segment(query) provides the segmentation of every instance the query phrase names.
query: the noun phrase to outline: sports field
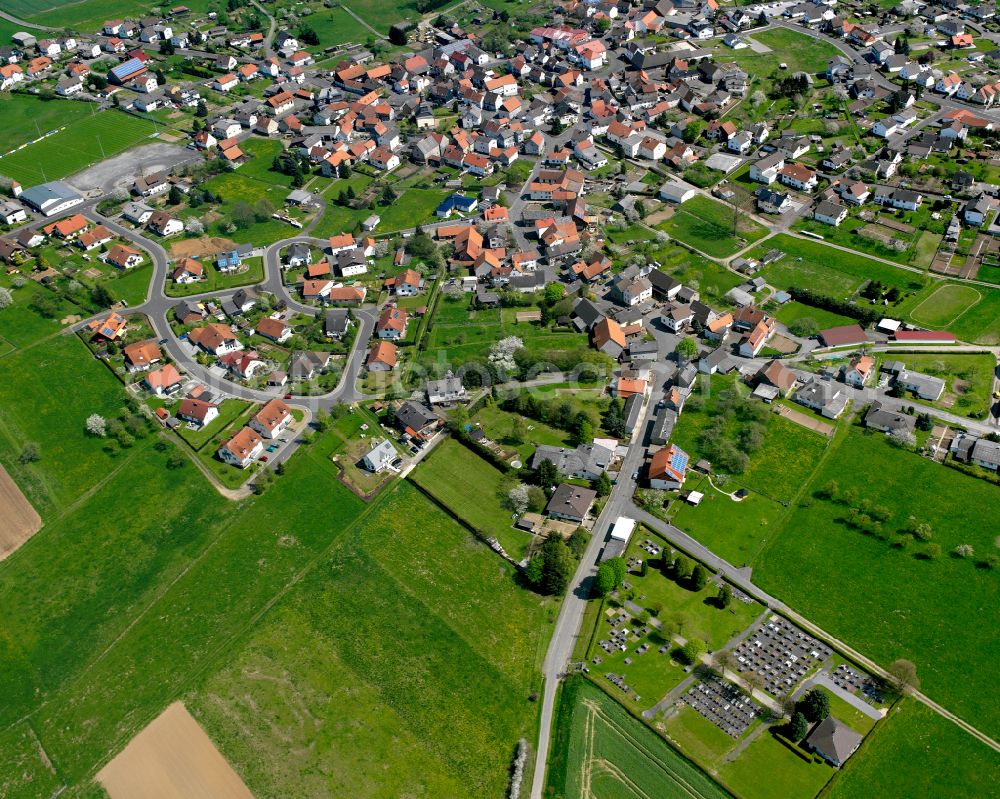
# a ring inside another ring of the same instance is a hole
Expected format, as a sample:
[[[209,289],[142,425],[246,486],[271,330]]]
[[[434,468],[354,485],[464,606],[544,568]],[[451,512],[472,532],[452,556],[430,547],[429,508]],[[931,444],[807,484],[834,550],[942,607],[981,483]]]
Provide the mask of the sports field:
[[[118,18],[129,18],[138,19],[148,12],[151,6],[141,0],[78,0],[74,2],[59,2],[59,0],[5,0],[3,7],[6,12],[25,20],[58,28],[68,27],[83,32],[89,33],[101,26],[104,20]],[[185,4],[195,12],[203,12],[211,4],[206,0],[191,0]]]
[[[919,323],[934,328],[943,328],[949,326],[962,314],[981,300],[982,296],[975,287],[956,284],[947,284],[937,288],[909,313],[911,318]]]
[[[44,100],[30,95],[3,93],[0,97],[0,115],[3,119],[3,124],[0,128],[0,154],[5,153],[14,148],[41,135],[85,117],[92,115],[95,107],[94,103],[58,99]]]
[[[632,717],[617,703],[596,687],[579,677],[566,680],[562,688],[549,764],[547,796],[565,799],[722,799],[731,795],[653,732]]]
[[[0,173],[18,181],[27,186],[62,178],[80,171],[94,163],[117,154],[149,138],[157,128],[151,120],[142,119],[114,110],[109,110],[71,122],[62,131],[0,159]]]

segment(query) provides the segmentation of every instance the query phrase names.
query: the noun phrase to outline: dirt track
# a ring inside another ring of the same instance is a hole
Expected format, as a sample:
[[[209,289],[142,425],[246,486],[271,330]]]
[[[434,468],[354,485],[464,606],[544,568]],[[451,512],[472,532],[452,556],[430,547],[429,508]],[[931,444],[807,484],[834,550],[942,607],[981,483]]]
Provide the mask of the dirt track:
[[[4,559],[15,551],[42,527],[41,518],[3,467],[0,465],[0,560]]]
[[[212,255],[235,247],[236,243],[230,239],[218,237],[201,237],[199,238],[175,242],[170,247],[171,258],[178,259],[185,257],[196,257],[208,254]]]
[[[176,702],[168,707],[163,713],[133,739],[126,748],[98,773],[97,778],[112,799],[254,799],[252,794],[181,702]]]

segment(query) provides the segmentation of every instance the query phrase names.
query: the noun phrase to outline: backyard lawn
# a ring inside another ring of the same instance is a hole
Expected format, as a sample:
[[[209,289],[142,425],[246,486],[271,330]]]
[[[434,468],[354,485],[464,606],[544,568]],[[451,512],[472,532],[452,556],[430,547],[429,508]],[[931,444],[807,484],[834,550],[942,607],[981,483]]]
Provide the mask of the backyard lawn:
[[[531,540],[530,534],[513,529],[512,513],[501,504],[500,491],[502,473],[465,446],[450,438],[437,445],[434,452],[411,473],[411,479],[448,508],[451,512],[487,537],[496,537],[513,558],[520,560]]]
[[[721,766],[719,773],[722,782],[744,799],[772,799],[777,796],[793,799],[812,799],[819,791],[837,772],[828,765],[805,761],[789,750],[768,732],[764,731],[734,760]]]
[[[223,289],[256,284],[261,282],[264,278],[263,257],[244,258],[245,271],[230,273],[223,273],[216,269],[212,258],[202,258],[205,279],[194,283],[180,284],[168,280],[164,288],[164,293],[171,297],[185,297]]]

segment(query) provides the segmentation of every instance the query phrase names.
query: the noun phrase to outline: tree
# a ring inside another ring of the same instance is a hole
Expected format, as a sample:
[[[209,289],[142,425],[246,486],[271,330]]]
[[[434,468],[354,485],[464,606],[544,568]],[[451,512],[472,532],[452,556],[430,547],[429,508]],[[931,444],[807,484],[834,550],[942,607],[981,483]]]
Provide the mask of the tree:
[[[544,459],[539,465],[536,471],[536,477],[540,486],[544,488],[557,484],[560,480],[561,476],[555,464],[550,459]]]
[[[319,45],[320,41],[318,34],[311,26],[305,25],[298,30],[298,39],[307,45],[311,46],[315,46]]]
[[[622,584],[618,578],[618,573],[612,561],[622,559],[617,558],[604,561],[599,565],[594,585],[594,589],[598,596],[606,596],[618,588]]]
[[[941,555],[941,546],[935,543],[929,543],[923,552],[923,558],[929,560],[937,560]]]
[[[200,100],[196,107],[195,115],[200,118],[204,118],[208,117],[208,111],[207,106],[204,100]]]
[[[541,575],[538,587],[545,593],[551,595],[561,595],[566,589],[575,567],[575,561],[569,548],[561,537],[557,535],[550,535],[543,544],[539,558],[541,558]]]
[[[168,458],[166,462],[167,469],[174,470],[181,468],[185,465],[186,461],[183,455],[176,451],[174,451]]]
[[[397,195],[389,185],[386,185],[381,192],[379,199],[379,204],[383,206],[390,206],[396,201]]]
[[[612,489],[612,484],[610,479],[606,472],[602,472],[596,481],[594,481],[593,487],[599,497],[604,497],[609,495]]]
[[[708,577],[707,571],[699,562],[693,569],[690,580],[692,588],[696,591],[699,591],[703,589],[707,583]]]
[[[931,525],[925,522],[916,524],[913,528],[913,534],[915,538],[921,541],[926,542],[931,540],[933,536],[933,531]]]
[[[705,643],[702,639],[696,638],[692,638],[685,643],[680,652],[683,659],[690,665],[696,665],[700,660],[701,656],[708,649]]]
[[[544,491],[538,486],[530,486],[527,488],[528,494],[528,510],[537,513],[541,513],[544,509],[547,503],[547,497]]]
[[[255,220],[255,216],[253,208],[246,201],[239,201],[233,207],[231,214],[232,223],[239,229],[243,229],[248,228],[254,224]]]
[[[527,426],[522,416],[514,415],[511,424],[510,438],[513,443],[519,444],[524,443],[527,436]]]
[[[724,583],[718,592],[717,601],[720,608],[725,609],[729,607],[733,598],[732,590],[728,583]]]
[[[184,194],[177,185],[172,185],[169,191],[167,200],[169,205],[179,205],[183,200]]]
[[[507,494],[507,503],[511,510],[519,516],[523,514],[528,510],[529,500],[528,488],[523,484],[518,484],[510,489]]]
[[[686,363],[693,359],[698,354],[698,346],[696,342],[693,338],[682,338],[675,347],[675,352],[681,362]]]
[[[920,682],[917,676],[915,664],[908,660],[904,659],[898,659],[891,664],[887,669],[893,686],[897,691],[902,692],[906,689],[919,690]]]
[[[405,46],[408,38],[408,31],[405,26],[398,24],[393,24],[389,30],[389,39],[390,43],[399,46]]]
[[[38,461],[40,458],[40,448],[38,444],[34,442],[26,442],[23,447],[19,457],[19,463],[26,464]]]
[[[735,672],[738,667],[738,662],[737,658],[732,650],[722,650],[714,655],[714,661],[722,676],[725,676],[726,671]]]
[[[677,555],[674,560],[673,565],[673,571],[674,579],[679,582],[685,580],[691,575],[693,567],[692,562],[682,555]]]
[[[800,712],[794,712],[785,729],[788,736],[792,741],[797,742],[802,740],[808,732],[809,724],[805,716]]]
[[[801,713],[809,722],[814,723],[821,721],[830,715],[830,701],[829,696],[826,691],[821,688],[817,687],[808,691],[804,696],[800,698],[796,706],[797,711]]]
[[[319,432],[323,432],[329,428],[330,422],[330,413],[324,409],[318,409],[313,418],[313,427]]]
[[[342,163],[338,166],[338,178],[343,179],[347,179],[351,176],[351,171],[349,166],[346,162]]]
[[[13,300],[11,292],[6,288],[0,287],[0,310],[3,310],[7,308],[12,304]]]
[[[974,555],[974,548],[968,544],[961,544],[951,549],[951,554],[952,556],[960,559],[969,558]]]
[[[86,430],[88,434],[97,437],[105,437],[107,434],[107,422],[105,418],[98,414],[91,414],[86,421]]]

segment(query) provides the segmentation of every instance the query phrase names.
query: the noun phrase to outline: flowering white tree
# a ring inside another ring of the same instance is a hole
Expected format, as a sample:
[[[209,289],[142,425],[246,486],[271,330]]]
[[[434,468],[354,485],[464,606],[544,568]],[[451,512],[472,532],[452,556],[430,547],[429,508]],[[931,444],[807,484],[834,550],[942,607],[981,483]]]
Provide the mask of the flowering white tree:
[[[204,226],[200,219],[193,217],[185,221],[184,225],[186,232],[198,235],[204,232]]]
[[[968,544],[962,544],[957,546],[952,550],[952,554],[956,557],[963,558],[968,558],[974,556],[974,548]]]
[[[11,293],[7,288],[0,288],[0,310],[6,309],[8,307],[12,304],[13,300]]]
[[[512,370],[516,368],[516,363],[513,357],[517,351],[523,348],[523,342],[521,338],[514,336],[509,336],[497,342],[491,349],[489,359],[496,367],[507,370]]]
[[[89,434],[98,437],[105,437],[107,433],[107,423],[105,418],[98,414],[91,414],[86,421],[86,429]]]
[[[524,513],[527,509],[529,504],[529,496],[528,487],[522,483],[510,489],[508,496],[508,502],[511,510],[519,515]]]

